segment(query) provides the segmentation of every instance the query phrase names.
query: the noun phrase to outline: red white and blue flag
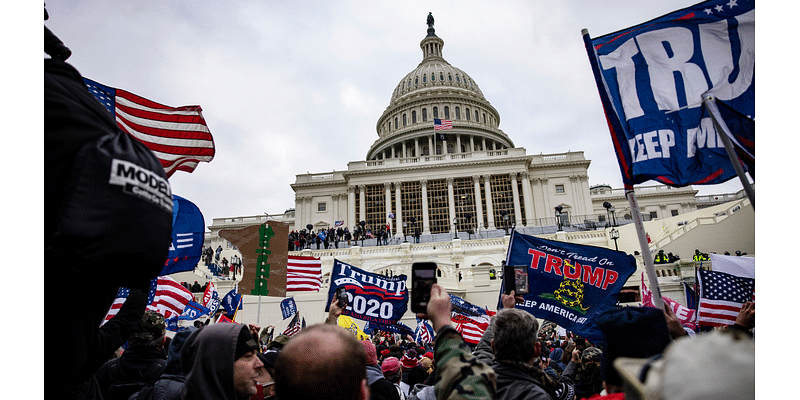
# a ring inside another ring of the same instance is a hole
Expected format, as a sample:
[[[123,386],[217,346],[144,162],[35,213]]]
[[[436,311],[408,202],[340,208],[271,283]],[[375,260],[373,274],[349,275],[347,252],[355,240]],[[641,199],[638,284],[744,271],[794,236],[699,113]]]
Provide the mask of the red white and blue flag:
[[[112,304],[107,314],[101,324],[101,326],[117,314],[119,310],[122,306],[126,300],[130,292],[129,288],[120,287],[118,291],[117,295]]]
[[[435,131],[452,129],[453,128],[452,121],[448,120],[436,119],[434,119],[434,129]]]
[[[319,291],[322,283],[321,280],[322,273],[321,268],[321,259],[308,256],[295,256],[289,255],[287,261],[287,280],[286,291]]]
[[[426,320],[417,318],[417,325],[415,335],[415,342],[420,343],[432,343],[434,338],[434,333],[432,328],[430,324]]]
[[[294,317],[287,327],[283,334],[291,337],[295,335],[301,331],[305,326],[305,321],[303,317],[301,321],[301,318],[299,312],[294,315]]]
[[[156,311],[168,319],[174,315],[180,316],[189,302],[194,300],[194,297],[190,290],[180,284],[170,277],[166,276],[158,276],[157,278],[153,278],[148,296],[148,305],[146,309]]]
[[[673,186],[679,186],[722,183],[737,175],[727,154],[714,123],[702,101],[709,96],[714,97],[733,136],[731,140],[737,147],[745,165],[754,166],[755,71],[755,20],[754,1],[713,0],[696,4],[635,26],[593,39],[584,29],[583,37],[601,99],[625,186],[632,186],[652,179]]]
[[[460,332],[465,342],[475,345],[479,342],[485,331],[489,326],[491,315],[489,311],[485,309],[470,303],[457,296],[450,294],[451,302],[451,319],[456,325],[456,330]]]
[[[755,300],[755,279],[734,276],[726,273],[699,269],[698,276],[700,283],[700,298],[698,306],[698,326],[721,326],[734,324],[743,304]]]
[[[202,114],[202,108],[198,106],[171,107],[160,104],[123,90],[106,86],[84,77],[88,89],[111,114],[121,129],[147,146],[160,161],[168,177],[178,170],[192,172],[200,161],[210,162],[215,154],[215,150],[213,138]]]

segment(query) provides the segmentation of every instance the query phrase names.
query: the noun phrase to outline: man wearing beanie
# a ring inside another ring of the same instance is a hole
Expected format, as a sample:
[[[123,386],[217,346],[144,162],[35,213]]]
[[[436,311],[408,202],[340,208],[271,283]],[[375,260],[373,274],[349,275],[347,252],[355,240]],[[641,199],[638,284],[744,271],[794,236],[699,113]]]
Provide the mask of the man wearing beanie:
[[[157,312],[148,310],[144,313],[138,327],[131,333],[128,339],[129,348],[123,352],[122,357],[106,362],[95,374],[100,390],[105,400],[127,400],[130,395],[141,390],[144,386],[153,384],[162,374],[167,363],[163,347],[165,340],[166,325],[164,317]]]
[[[386,379],[382,367],[378,365],[376,350],[376,346],[367,340],[359,342],[363,345],[367,355],[366,362],[367,382],[370,388],[371,399],[397,400],[401,400],[400,396],[393,383]]]
[[[188,400],[203,399],[227,400],[246,399],[256,394],[260,368],[264,365],[257,356],[258,345],[246,325],[234,323],[219,323],[205,326],[191,334],[181,350],[181,364],[186,375],[186,381],[181,397]]]
[[[646,307],[626,307],[618,309],[607,311],[597,317],[596,322],[603,334],[603,350],[601,356],[600,371],[607,393],[620,393],[624,391],[622,379],[613,366],[614,360],[619,357],[648,358],[662,353],[672,341],[664,312],[658,309]]]
[[[388,381],[392,383],[395,389],[400,400],[405,400],[406,397],[401,390],[399,385],[401,380],[402,374],[402,365],[400,361],[395,357],[389,357],[383,361],[381,366],[381,370],[384,376]]]

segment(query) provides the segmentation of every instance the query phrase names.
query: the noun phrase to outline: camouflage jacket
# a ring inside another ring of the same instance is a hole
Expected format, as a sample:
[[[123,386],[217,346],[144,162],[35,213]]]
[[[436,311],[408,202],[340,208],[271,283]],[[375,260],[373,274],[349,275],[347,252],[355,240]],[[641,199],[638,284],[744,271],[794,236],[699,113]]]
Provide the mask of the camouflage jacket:
[[[450,399],[454,400],[465,399],[496,399],[496,375],[490,366],[477,360],[472,354],[471,349],[463,340],[458,332],[451,326],[446,326],[437,333],[435,347],[436,373],[434,384],[434,391],[438,400]]]

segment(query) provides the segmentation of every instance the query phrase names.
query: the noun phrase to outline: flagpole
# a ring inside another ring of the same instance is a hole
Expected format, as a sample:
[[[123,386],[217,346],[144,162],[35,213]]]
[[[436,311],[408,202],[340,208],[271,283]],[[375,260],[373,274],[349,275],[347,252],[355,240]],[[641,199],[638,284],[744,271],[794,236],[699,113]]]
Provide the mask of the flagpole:
[[[635,226],[645,265],[645,269],[647,273],[654,306],[659,309],[663,309],[663,303],[657,279],[652,255],[650,251],[646,236],[640,211],[633,187],[625,184],[625,193],[630,206],[634,226]]]
[[[751,203],[751,205],[755,210],[754,192],[752,187],[746,177],[739,158],[736,154],[730,139],[731,134],[715,103],[715,97],[712,95],[708,95],[703,98],[703,103],[711,116],[716,128],[719,133],[717,136],[722,140],[727,154],[738,176]]]

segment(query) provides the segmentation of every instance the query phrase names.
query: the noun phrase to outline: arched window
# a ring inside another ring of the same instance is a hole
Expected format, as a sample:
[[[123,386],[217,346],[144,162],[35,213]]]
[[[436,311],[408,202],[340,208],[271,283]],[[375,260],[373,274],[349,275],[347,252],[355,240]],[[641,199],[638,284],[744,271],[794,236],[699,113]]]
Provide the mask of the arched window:
[[[487,114],[483,113],[483,123],[486,124],[486,115]]]
[[[412,124],[415,124],[417,121],[417,115],[416,111],[412,111]]]
[[[454,147],[453,143],[448,143],[447,146],[447,153],[455,153],[454,148]]]
[[[456,75],[456,80],[459,84],[461,82],[460,80],[460,76],[458,75]]]
[[[415,85],[417,85],[419,80],[419,78],[417,75],[415,78]]]
[[[443,81],[444,81],[444,79],[443,72],[440,72],[440,80]]]
[[[444,119],[445,119],[449,120],[450,118],[449,110],[449,106],[445,106],[444,109]]]
[[[465,108],[465,112],[466,120],[469,121],[470,119],[470,112],[469,108]]]
[[[395,117],[395,122],[394,120],[395,126],[396,129],[399,128],[398,119],[399,118]]]
[[[427,121],[427,110],[428,109],[424,108],[422,110],[422,121],[425,122]]]
[[[434,82],[436,80],[435,73],[432,73],[431,76],[431,81]]]
[[[403,123],[403,127],[407,126],[407,118],[405,112],[402,116]]]
[[[475,121],[478,122],[479,122],[479,113],[476,109],[475,111]]]
[[[423,155],[425,156],[430,155],[429,150],[429,146],[425,145],[426,146],[423,146],[421,150]]]
[[[460,119],[460,107],[456,106],[458,107],[455,107],[455,119]]]
[[[427,79],[427,75],[425,74],[424,73],[422,79],[423,83],[426,83]]]
[[[448,78],[451,83],[453,80],[453,79],[451,74],[448,74]]]
[[[439,118],[438,113],[438,107],[433,107],[433,117],[434,119],[438,119]]]

